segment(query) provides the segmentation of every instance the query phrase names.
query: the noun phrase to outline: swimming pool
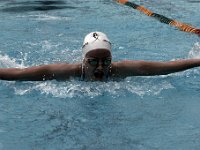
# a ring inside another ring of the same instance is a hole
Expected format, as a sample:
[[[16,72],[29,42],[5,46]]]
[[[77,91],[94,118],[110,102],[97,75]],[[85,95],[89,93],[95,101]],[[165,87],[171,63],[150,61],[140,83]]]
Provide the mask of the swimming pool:
[[[56,150],[89,149],[139,150],[172,149],[177,150],[200,149],[200,121],[199,117],[200,111],[199,91],[200,77],[199,67],[191,70],[164,76],[144,77],[133,77],[118,81],[100,82],[85,82],[74,80],[63,82],[52,81],[38,82],[26,82],[0,81],[0,150],[58,149]],[[22,67],[61,62],[81,62],[81,47],[84,35],[92,31],[101,31],[106,32],[113,44],[113,60],[133,59],[154,60],[163,61],[183,58],[200,57],[200,48],[199,37],[193,34],[182,32],[170,26],[163,24],[128,7],[120,5],[113,1],[101,0],[82,1],[78,0],[74,1],[65,0],[49,1],[16,0],[12,1],[2,0],[0,4],[0,27],[1,31],[0,42],[0,67]],[[199,12],[200,2],[185,0],[151,1],[135,0],[134,2],[156,12],[200,28]]]

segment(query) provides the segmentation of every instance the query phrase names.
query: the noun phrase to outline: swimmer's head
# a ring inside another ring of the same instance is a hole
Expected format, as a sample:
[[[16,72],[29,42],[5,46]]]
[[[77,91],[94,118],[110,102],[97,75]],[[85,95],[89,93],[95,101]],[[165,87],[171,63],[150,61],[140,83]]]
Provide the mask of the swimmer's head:
[[[111,44],[108,38],[105,33],[99,32],[92,32],[87,35],[86,36],[84,40],[82,50],[83,54],[82,71],[82,79],[94,81],[102,81],[107,80],[110,74],[111,68],[111,62],[112,58],[111,53]]]
[[[85,37],[82,48],[82,55],[84,59],[86,55],[86,54],[91,51],[99,49],[99,50],[101,49],[108,50],[111,54],[111,44],[107,36],[105,36],[107,35],[101,32],[92,32],[88,34]]]

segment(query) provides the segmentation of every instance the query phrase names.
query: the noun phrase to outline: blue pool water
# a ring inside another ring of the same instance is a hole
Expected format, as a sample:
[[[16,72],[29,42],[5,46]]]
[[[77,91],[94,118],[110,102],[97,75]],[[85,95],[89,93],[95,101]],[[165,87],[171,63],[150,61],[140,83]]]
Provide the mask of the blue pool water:
[[[144,77],[132,77],[119,81],[111,81],[107,83],[97,82],[86,82],[75,80],[63,82],[52,81],[38,82],[26,82],[0,81],[0,150],[34,150],[38,149],[59,150],[100,150],[104,149],[111,150],[184,150],[198,150],[200,146],[200,67],[185,71],[164,76]],[[72,63],[81,61],[81,47],[84,36],[90,31],[102,31],[107,33],[113,45],[113,60],[120,60],[127,59],[164,61],[185,58],[200,58],[200,46],[199,37],[193,34],[182,32],[170,26],[163,24],[128,7],[118,4],[111,0],[91,0],[85,1],[77,0],[71,1],[67,0],[51,1],[15,0],[0,0],[0,67],[16,67],[20,68],[37,65],[62,62]],[[136,0],[135,3],[146,7],[153,11],[200,28],[199,12],[200,2],[196,1],[182,0],[152,1]]]

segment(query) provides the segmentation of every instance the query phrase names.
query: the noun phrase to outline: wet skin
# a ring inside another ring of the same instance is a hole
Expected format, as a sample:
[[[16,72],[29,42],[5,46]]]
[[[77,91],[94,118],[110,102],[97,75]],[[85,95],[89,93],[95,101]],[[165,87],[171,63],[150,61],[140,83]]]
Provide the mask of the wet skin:
[[[172,73],[186,70],[192,68],[200,66],[200,59],[195,59],[179,60],[164,62],[145,61],[141,60],[125,60],[111,63],[111,55],[110,51],[103,49],[99,49],[97,50],[93,50],[87,53],[82,63],[69,64],[65,63],[57,64],[50,64],[46,65],[34,66],[26,68],[0,68],[0,80],[4,80],[33,81],[56,80],[68,80],[72,77],[81,77],[83,72],[85,77],[84,80],[87,81],[106,81],[108,76],[112,79],[117,78],[124,78],[130,76],[145,76],[164,75]]]
[[[84,68],[85,80],[96,81],[101,81],[106,80],[110,73],[111,69],[111,59],[112,57],[110,51],[109,51],[105,49],[96,49],[98,50],[93,50],[87,53],[83,61]],[[93,62],[95,61],[96,63]]]

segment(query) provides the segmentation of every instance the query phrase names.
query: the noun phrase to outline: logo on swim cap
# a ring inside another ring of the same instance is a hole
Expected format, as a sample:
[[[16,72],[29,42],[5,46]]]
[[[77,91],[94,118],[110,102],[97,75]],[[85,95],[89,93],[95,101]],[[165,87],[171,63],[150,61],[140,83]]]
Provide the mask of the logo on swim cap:
[[[111,52],[111,44],[107,36],[105,36],[107,35],[101,32],[92,32],[88,34],[85,37],[82,48],[83,54],[83,58],[84,58],[86,54],[90,51],[97,49],[106,49]]]

